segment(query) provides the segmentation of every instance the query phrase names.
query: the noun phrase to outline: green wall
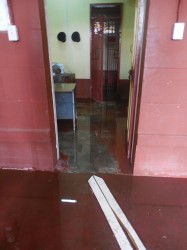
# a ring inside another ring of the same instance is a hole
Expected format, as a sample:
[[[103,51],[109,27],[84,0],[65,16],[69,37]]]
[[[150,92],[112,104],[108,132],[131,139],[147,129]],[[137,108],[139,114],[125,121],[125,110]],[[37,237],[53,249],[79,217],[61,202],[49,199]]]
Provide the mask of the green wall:
[[[132,55],[130,51],[131,46],[133,41],[134,27],[135,0],[124,0],[120,1],[114,0],[51,0],[45,0],[47,21],[49,45],[51,61],[56,62],[63,63],[66,72],[71,72],[75,73],[77,79],[90,79],[90,4],[99,3],[123,3],[122,37],[121,46],[120,79],[128,79],[128,72],[131,67]],[[81,42],[77,43],[71,40],[71,34],[75,31],[79,31],[81,38]],[[66,32],[66,41],[67,42],[63,43],[57,40],[57,34],[60,32]]]

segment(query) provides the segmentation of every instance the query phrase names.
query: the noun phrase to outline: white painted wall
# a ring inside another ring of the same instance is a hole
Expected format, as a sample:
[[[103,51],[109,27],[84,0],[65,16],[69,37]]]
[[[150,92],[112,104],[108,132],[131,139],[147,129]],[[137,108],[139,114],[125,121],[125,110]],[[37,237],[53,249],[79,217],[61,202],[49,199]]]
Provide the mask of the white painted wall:
[[[48,36],[51,55],[52,62],[56,62],[63,63],[66,72],[72,72],[76,74],[76,78],[81,79],[90,79],[90,4],[99,3],[123,3],[122,37],[121,42],[121,51],[120,74],[120,79],[128,79],[128,72],[131,67],[131,63],[132,57],[130,50],[130,48],[133,42],[134,24],[135,0],[84,0],[46,0],[46,8],[48,31]],[[71,40],[71,36],[74,31],[79,31],[81,38],[81,42],[77,43]],[[66,32],[66,43],[59,42],[56,35],[60,32]]]

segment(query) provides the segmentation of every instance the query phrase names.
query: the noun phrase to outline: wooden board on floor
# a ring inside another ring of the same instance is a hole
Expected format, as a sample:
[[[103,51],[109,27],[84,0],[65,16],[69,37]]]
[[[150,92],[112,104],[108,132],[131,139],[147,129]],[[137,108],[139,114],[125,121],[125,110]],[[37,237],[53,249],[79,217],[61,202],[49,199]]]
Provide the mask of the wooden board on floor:
[[[130,223],[118,204],[110,191],[106,184],[102,178],[96,176],[92,176],[89,181],[92,180],[92,182],[95,182],[95,186],[97,186],[99,191],[100,192],[101,192],[105,199],[107,203],[117,218],[123,226],[128,235],[132,242],[135,248],[139,250],[146,250],[145,246],[144,246],[139,237]]]
[[[96,197],[103,212],[112,230],[117,241],[119,245],[122,250],[133,250],[128,240],[119,223],[112,210],[104,196],[97,183],[94,177],[91,177],[88,182],[92,189]]]

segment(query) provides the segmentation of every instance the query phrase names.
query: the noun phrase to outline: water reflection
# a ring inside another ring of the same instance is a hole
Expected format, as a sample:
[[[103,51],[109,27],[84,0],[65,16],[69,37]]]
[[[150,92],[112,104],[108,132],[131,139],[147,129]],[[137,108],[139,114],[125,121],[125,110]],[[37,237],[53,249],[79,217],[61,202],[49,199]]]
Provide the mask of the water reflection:
[[[124,105],[108,104],[100,105],[92,102],[90,103],[78,103],[77,108],[78,112],[77,123],[77,129],[75,133],[72,130],[71,126],[67,129],[67,121],[59,121],[59,137],[61,157],[61,162],[57,165],[57,169],[62,171],[71,173],[72,172],[109,173],[130,173],[131,171],[128,165],[126,157],[125,135],[126,125],[126,109]]]

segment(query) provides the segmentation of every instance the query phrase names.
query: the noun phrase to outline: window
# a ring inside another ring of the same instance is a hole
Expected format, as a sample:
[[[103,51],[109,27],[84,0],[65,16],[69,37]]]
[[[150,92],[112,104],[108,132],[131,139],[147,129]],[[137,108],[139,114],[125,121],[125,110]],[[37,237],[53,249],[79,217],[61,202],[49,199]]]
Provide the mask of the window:
[[[115,21],[108,21],[106,22],[105,20],[104,25],[104,33],[107,34],[115,34],[116,32],[116,25]],[[94,23],[94,34],[97,34],[102,31],[102,27],[101,23],[97,21],[97,22]]]
[[[9,24],[10,25],[11,23],[10,18],[9,9],[8,5],[7,0],[0,0],[0,31],[6,31]]]

